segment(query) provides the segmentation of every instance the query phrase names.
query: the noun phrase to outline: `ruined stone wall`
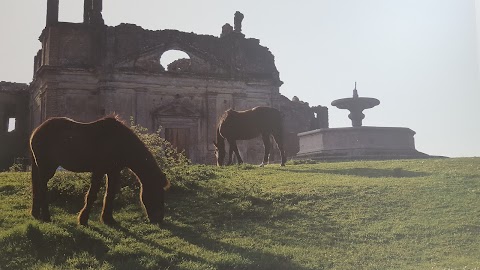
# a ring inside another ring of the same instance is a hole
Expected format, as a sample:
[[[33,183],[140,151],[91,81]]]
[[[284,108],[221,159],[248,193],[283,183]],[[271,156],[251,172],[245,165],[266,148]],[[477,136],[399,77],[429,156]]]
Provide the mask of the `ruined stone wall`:
[[[6,170],[13,164],[14,158],[25,157],[28,152],[27,144],[29,127],[28,114],[28,99],[27,84],[3,82],[0,82],[0,171]],[[11,131],[8,131],[9,121],[10,117],[15,119],[15,129]]]
[[[219,118],[227,109],[244,110],[259,106],[274,106],[286,114],[286,132],[293,147],[287,148],[289,155],[294,155],[298,149],[295,133],[306,131],[312,126],[311,119],[314,113],[308,105],[293,102],[279,94],[280,81],[273,54],[256,39],[246,38],[239,32],[224,33],[221,37],[182,32],[175,30],[147,30],[135,25],[127,24],[111,27],[103,25],[60,23],[48,24],[40,37],[42,48],[36,56],[34,65],[35,75],[29,89],[32,119],[32,129],[51,116],[65,116],[84,122],[91,121],[112,113],[118,114],[129,124],[131,116],[136,123],[155,131],[160,128],[162,136],[172,137],[185,147],[189,157],[196,163],[213,163],[214,155],[213,142],[215,138],[215,129]],[[246,162],[259,164],[263,157],[263,142],[259,139],[238,143],[239,149]],[[160,59],[164,52],[172,49],[184,51],[190,59],[182,59],[171,65],[172,69],[161,66]]]
[[[95,42],[96,32],[94,27],[85,24],[67,23],[58,23],[53,26],[45,28],[41,34],[40,39],[42,42],[43,54],[41,59],[39,59],[43,65],[51,66],[74,67],[88,67],[94,65],[96,54],[94,53],[97,49]]]

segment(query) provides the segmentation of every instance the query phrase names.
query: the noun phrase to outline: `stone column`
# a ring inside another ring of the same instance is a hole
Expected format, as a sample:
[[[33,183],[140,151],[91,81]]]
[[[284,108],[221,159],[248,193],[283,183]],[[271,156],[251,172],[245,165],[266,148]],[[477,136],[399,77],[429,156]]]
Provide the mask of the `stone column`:
[[[92,12],[93,0],[84,0],[84,11],[83,18],[84,16],[83,23],[88,24],[90,24],[91,12]]]
[[[104,21],[102,17],[103,4],[102,1],[104,0],[93,0],[93,7],[92,5],[93,13],[93,23],[95,24],[99,24],[103,25],[104,23]]]
[[[46,25],[49,26],[58,22],[59,8],[59,0],[48,0],[47,3],[47,10]]]
[[[99,24],[103,25],[104,23],[102,16],[102,11],[103,5],[102,0],[84,0],[84,21],[82,21],[86,24]]]

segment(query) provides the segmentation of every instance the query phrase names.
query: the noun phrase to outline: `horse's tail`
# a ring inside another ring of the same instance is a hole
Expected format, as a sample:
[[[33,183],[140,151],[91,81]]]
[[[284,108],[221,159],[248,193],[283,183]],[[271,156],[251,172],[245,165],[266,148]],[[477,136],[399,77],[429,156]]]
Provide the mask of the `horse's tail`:
[[[37,159],[33,145],[34,135],[35,137],[36,132],[34,131],[31,136],[29,141],[29,145],[30,149],[32,162],[32,166],[34,166],[34,165],[38,167],[38,163]]]
[[[163,188],[165,191],[169,189],[171,187],[171,183],[168,179],[167,177],[165,180],[165,182],[166,182],[164,187]]]
[[[214,142],[216,147],[220,149],[224,149],[225,145],[225,141],[224,143],[225,138],[223,136],[220,131],[222,122],[218,125],[218,126],[216,130],[216,141]]]

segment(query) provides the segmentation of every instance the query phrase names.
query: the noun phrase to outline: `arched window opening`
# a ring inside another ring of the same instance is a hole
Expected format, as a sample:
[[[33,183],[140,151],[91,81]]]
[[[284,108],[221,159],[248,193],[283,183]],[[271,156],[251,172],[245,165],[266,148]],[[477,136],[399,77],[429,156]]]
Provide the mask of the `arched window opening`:
[[[184,52],[179,50],[169,50],[165,52],[161,55],[160,62],[163,67],[164,67],[166,71],[175,72],[187,72],[190,70],[191,62],[190,58],[187,53]]]
[[[8,130],[6,131],[10,132],[13,132],[15,130],[16,126],[16,118],[9,118],[8,125]]]

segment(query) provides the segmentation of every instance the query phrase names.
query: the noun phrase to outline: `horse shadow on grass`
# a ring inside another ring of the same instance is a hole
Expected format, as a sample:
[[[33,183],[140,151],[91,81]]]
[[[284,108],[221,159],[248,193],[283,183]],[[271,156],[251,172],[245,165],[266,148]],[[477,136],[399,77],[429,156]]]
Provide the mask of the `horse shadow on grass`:
[[[322,240],[334,242],[335,237],[340,234],[339,226],[328,217],[320,212],[315,216],[315,222],[311,221],[309,230],[305,231],[299,230],[290,225],[300,220],[308,220],[312,217],[298,211],[278,206],[278,204],[293,205],[305,199],[301,196],[291,194],[280,198],[265,198],[261,196],[251,194],[244,197],[242,202],[237,204],[238,193],[217,193],[205,187],[202,193],[211,195],[207,197],[200,196],[194,199],[186,198],[187,202],[179,203],[175,206],[175,212],[171,214],[171,219],[176,222],[167,222],[161,226],[169,230],[175,236],[189,243],[215,253],[227,253],[242,257],[246,262],[235,265],[230,265],[219,263],[213,266],[219,269],[309,269],[295,262],[290,255],[279,255],[263,250],[271,245],[286,246],[303,244],[304,240],[323,233]],[[223,233],[227,238],[242,239],[247,242],[252,241],[256,243],[251,246],[247,243],[242,246],[231,243],[238,240],[231,239],[229,243],[220,240]],[[201,205],[218,205],[213,209]],[[196,210],[189,209],[189,205],[195,204]],[[193,218],[188,217],[195,212],[198,216]],[[250,207],[244,209],[245,200]],[[308,198],[314,201],[320,198]]]
[[[276,206],[281,198],[266,198],[252,194],[246,194],[239,202],[238,193],[214,192],[209,188],[202,188],[197,196],[177,194],[167,202],[167,212],[168,218],[160,225],[161,229],[168,230],[158,240],[147,233],[141,233],[121,220],[110,229],[120,232],[125,238],[129,238],[146,248],[135,252],[132,258],[121,254],[86,251],[96,256],[98,261],[106,261],[117,269],[151,269],[142,263],[143,258],[150,257],[150,260],[156,261],[156,269],[170,268],[176,269],[183,263],[191,263],[217,269],[292,269],[305,270],[310,269],[294,261],[293,255],[287,255],[275,254],[266,250],[273,245],[283,246],[296,245],[309,238],[308,233],[317,234],[322,233],[339,236],[338,227],[327,217],[321,214],[316,216],[315,228],[307,232],[298,232],[289,225],[297,220],[306,220],[308,216],[299,212]],[[95,225],[87,227],[105,238],[112,237],[107,229]],[[292,195],[281,199],[281,203],[294,204],[305,199]],[[222,241],[223,234],[227,237],[232,237],[240,240],[239,245],[234,242]],[[158,250],[167,256],[150,255],[147,249]],[[260,243],[252,246],[243,243],[243,237],[247,241],[253,241]],[[154,227],[146,230],[158,231]],[[331,237],[332,244],[335,237]],[[172,245],[172,241],[178,243]],[[320,198],[309,198],[315,200]],[[326,261],[324,265],[329,266]],[[288,232],[282,229],[287,228]],[[89,239],[93,242],[97,240]],[[319,244],[329,244],[324,242]]]
[[[65,263],[68,258],[76,254],[83,253],[95,254],[95,257],[104,257],[107,253],[109,249],[102,239],[93,236],[80,229],[76,224],[58,226],[60,230],[56,229],[46,232],[34,224],[28,224],[26,231],[26,238],[31,246],[31,248],[29,256],[37,262],[60,264]]]
[[[289,258],[257,250],[245,248],[219,241],[196,230],[191,226],[179,226],[172,222],[166,221],[159,226],[171,232],[170,238],[174,237],[180,239],[186,243],[200,248],[208,253],[227,254],[234,254],[242,257],[243,261],[233,264],[227,261],[215,262],[174,248],[147,238],[147,236],[141,235],[120,223],[116,224],[113,228],[120,232],[127,237],[133,239],[138,242],[151,249],[161,250],[164,253],[172,255],[170,258],[156,258],[158,263],[155,267],[160,269],[175,268],[182,262],[191,262],[213,268],[218,269],[280,269],[291,269],[306,270],[308,269],[294,262]],[[107,261],[117,269],[149,269],[152,267],[145,267],[141,262],[141,257],[152,256],[147,252],[141,252],[137,251],[135,256],[131,257],[123,255],[106,256],[96,253],[97,259],[103,261]],[[106,237],[109,236],[103,231],[97,228],[92,228]]]
[[[299,173],[312,173],[331,174],[342,175],[363,177],[372,178],[407,178],[422,177],[426,177],[431,175],[431,173],[411,171],[406,170],[402,168],[386,169],[364,168],[352,168],[331,170],[325,169],[309,169],[305,170],[297,169],[285,168],[287,169],[282,169],[290,172]]]

